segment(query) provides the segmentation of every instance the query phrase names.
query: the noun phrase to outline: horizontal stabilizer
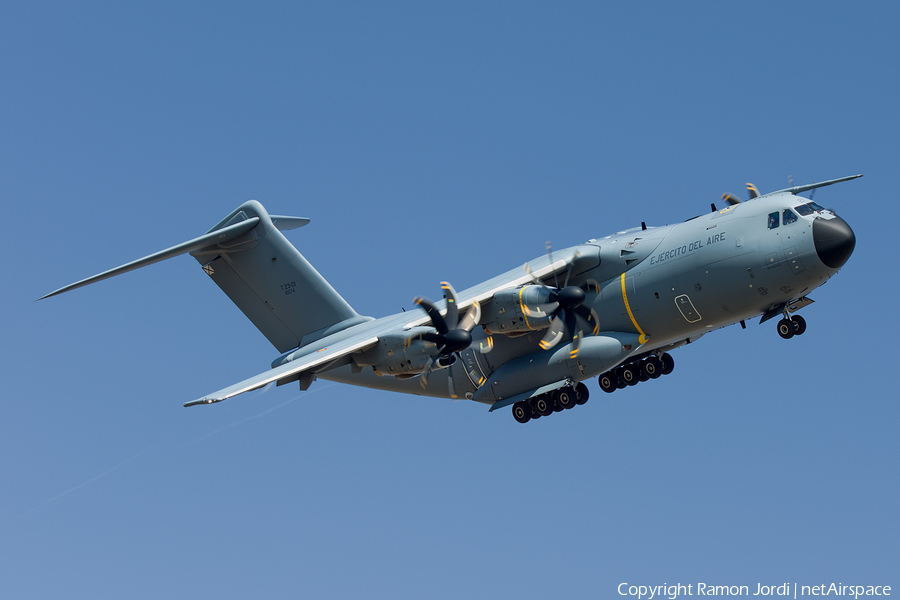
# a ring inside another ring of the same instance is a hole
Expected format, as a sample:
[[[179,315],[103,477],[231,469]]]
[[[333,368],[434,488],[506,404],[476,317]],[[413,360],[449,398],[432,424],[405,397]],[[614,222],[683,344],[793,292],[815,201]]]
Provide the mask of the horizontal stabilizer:
[[[259,217],[254,217],[233,225],[215,231],[167,249],[66,286],[42,297],[38,300],[47,298],[106,279],[177,256],[231,240],[247,232],[255,227],[259,221]],[[298,227],[302,225],[294,225],[290,228]]]
[[[273,215],[269,215],[274,225],[279,231],[286,231],[295,229],[306,225],[310,222],[310,218]]]

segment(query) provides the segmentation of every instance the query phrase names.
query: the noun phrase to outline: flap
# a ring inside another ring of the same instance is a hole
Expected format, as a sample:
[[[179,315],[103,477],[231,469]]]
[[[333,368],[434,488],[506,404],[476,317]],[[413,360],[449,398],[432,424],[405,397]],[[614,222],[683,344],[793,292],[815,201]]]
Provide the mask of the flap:
[[[366,349],[379,341],[377,336],[361,338],[355,336],[337,343],[333,346],[329,346],[243,381],[196,400],[184,403],[184,407],[216,403],[240,394],[261,388],[271,383],[291,378],[303,372],[323,366],[349,354]]]

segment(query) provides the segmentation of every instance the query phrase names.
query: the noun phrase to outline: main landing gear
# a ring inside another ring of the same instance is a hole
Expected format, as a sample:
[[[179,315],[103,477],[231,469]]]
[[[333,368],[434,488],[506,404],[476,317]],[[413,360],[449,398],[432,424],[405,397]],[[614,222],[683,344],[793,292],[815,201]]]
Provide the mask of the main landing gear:
[[[778,334],[784,339],[789,339],[796,335],[801,335],[805,332],[807,327],[805,319],[799,315],[795,315],[789,319],[786,315],[783,319],[778,322],[777,327]]]
[[[610,393],[641,382],[659,378],[660,376],[670,374],[674,369],[674,360],[669,354],[665,353],[659,355],[653,355],[640,361],[624,364],[599,376],[598,381],[601,389],[605,392]]]
[[[573,386],[566,386],[552,392],[544,394],[516,403],[511,407],[514,419],[520,423],[525,423],[532,419],[537,419],[543,416],[548,416],[553,413],[573,408],[577,405],[582,405],[588,401],[589,393],[587,386],[583,383],[579,383]]]

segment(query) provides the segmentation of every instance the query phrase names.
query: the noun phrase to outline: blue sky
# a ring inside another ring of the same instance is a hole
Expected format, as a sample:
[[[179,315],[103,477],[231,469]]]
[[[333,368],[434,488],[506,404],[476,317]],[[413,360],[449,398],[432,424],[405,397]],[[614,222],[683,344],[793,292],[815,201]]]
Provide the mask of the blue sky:
[[[0,11],[0,191],[6,215],[0,410],[0,579],[5,597],[615,598],[618,583],[810,584],[900,585],[898,410],[892,342],[898,331],[894,211],[899,146],[896,3],[564,3],[380,3],[81,3],[4,3]],[[287,385],[188,411],[181,404],[264,370],[277,353],[187,256],[38,303],[34,299],[76,280],[199,235],[248,198],[261,200],[271,212],[313,219],[288,237],[359,312],[377,317],[410,307],[414,295],[437,297],[444,278],[460,290],[542,254],[547,239],[558,249],[640,224],[664,225],[704,213],[725,191],[741,195],[748,180],[764,191],[857,173],[864,179],[817,191],[815,200],[838,211],[857,232],[857,250],[839,275],[814,294],[805,336],[784,342],[770,324],[728,328],[674,353],[676,373],[607,397],[591,382],[592,400],[577,410],[524,426],[474,403],[418,398],[318,382],[306,393]]]

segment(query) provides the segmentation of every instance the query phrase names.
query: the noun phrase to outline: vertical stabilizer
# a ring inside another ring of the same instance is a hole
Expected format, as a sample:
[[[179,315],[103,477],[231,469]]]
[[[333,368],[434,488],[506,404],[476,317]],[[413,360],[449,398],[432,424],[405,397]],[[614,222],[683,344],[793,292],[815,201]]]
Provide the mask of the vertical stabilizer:
[[[210,234],[255,218],[259,221],[253,228],[236,238],[191,252],[209,276],[281,353],[371,319],[359,315],[328,283],[281,233],[280,229],[292,229],[306,224],[308,220],[292,217],[271,217],[259,202],[251,200],[243,204],[210,230]]]

